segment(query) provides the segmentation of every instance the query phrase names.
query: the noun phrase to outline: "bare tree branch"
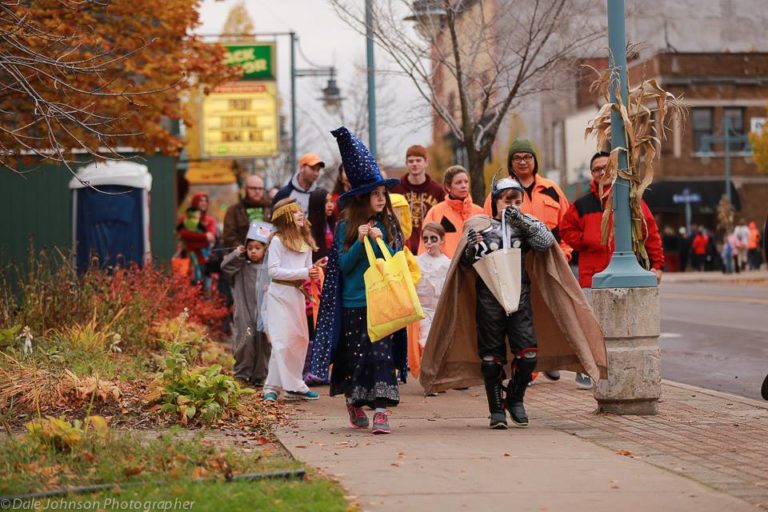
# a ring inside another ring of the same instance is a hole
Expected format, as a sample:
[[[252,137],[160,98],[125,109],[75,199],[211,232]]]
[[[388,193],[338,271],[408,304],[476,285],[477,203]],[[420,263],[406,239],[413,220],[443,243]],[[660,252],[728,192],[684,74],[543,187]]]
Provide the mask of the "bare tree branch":
[[[522,101],[538,93],[555,89],[558,85],[555,78],[574,58],[583,56],[604,30],[587,15],[595,0],[435,0],[446,14],[441,20],[427,20],[420,33],[404,18],[411,14],[411,2],[406,0],[380,0],[375,3],[373,28],[376,42],[411,80],[419,94],[466,152],[471,176],[473,197],[479,201],[485,189],[483,163],[490,156],[500,128],[510,111]],[[359,2],[352,0],[331,0],[332,5],[347,23],[361,32],[365,30],[364,12]]]

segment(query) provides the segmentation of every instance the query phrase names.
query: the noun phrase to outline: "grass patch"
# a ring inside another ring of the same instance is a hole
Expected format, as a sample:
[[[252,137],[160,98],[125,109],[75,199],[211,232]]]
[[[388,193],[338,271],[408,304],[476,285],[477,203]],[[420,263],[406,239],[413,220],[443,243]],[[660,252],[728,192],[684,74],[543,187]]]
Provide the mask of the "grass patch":
[[[248,512],[259,511],[282,512],[344,512],[352,509],[345,500],[341,488],[336,484],[327,480],[312,478],[305,481],[286,481],[278,480],[243,482],[201,482],[186,480],[177,481],[169,485],[145,485],[87,495],[70,496],[63,498],[45,498],[36,501],[40,509],[78,510],[95,509],[113,510],[190,510],[196,512]]]
[[[6,497],[92,485],[114,484],[109,490],[36,499],[34,504],[25,501],[27,507],[35,506],[41,509],[83,509],[231,511],[269,510],[274,511],[340,511],[349,510],[341,488],[333,482],[311,475],[304,480],[237,480],[237,476],[303,469],[303,465],[278,451],[262,447],[221,448],[200,432],[190,437],[187,431],[175,428],[153,438],[132,431],[116,432],[103,428],[86,428],[62,426],[61,420],[45,420],[46,435],[41,435],[39,424],[23,435],[0,438],[0,496]]]
[[[200,432],[190,439],[183,439],[180,431],[173,429],[153,440],[134,432],[112,432],[105,436],[93,431],[80,434],[79,439],[62,450],[62,442],[40,442],[39,436],[29,434],[21,436],[5,436],[0,443],[0,474],[5,475],[0,482],[0,495],[22,494],[65,487],[109,483],[167,481],[210,478],[226,479],[231,475],[296,468],[299,464],[287,457],[267,456],[257,450],[220,449]]]

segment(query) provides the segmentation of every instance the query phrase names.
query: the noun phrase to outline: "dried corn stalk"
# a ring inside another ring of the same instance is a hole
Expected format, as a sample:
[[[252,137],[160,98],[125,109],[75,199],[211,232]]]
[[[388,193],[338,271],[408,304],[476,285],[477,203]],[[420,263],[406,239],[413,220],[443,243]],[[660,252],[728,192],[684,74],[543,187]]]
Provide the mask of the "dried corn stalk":
[[[716,223],[718,231],[722,233],[726,238],[733,230],[734,210],[732,205],[727,196],[723,194],[718,204],[716,210]]]
[[[616,103],[611,103],[609,92],[613,78],[618,85],[618,77],[609,71],[600,72],[592,68],[599,76],[590,87],[591,92],[599,94],[606,102],[586,128],[585,137],[592,135],[596,136],[598,148],[609,147],[611,138],[611,112],[618,112],[623,119],[627,147],[612,148],[604,178],[599,184],[599,194],[605,205],[602,221],[602,241],[605,245],[613,236],[612,221],[612,199],[613,185],[618,177],[628,180],[633,251],[642,257],[646,264],[646,268],[650,268],[644,242],[645,222],[641,207],[641,201],[644,191],[653,181],[654,171],[653,167],[658,148],[666,137],[667,128],[665,122],[669,114],[676,115],[684,121],[687,111],[681,98],[663,90],[656,80],[647,80],[629,90],[627,105],[623,103],[617,84]],[[627,152],[628,169],[618,169],[618,158],[621,151]],[[606,191],[604,187],[609,184],[610,188]]]

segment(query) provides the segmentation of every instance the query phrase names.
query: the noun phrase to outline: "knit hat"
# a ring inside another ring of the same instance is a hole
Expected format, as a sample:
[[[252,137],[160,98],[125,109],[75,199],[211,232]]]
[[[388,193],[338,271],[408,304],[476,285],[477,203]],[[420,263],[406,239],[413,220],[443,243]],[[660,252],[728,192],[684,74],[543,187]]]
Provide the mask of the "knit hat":
[[[399,183],[399,179],[384,179],[377,163],[365,145],[356,137],[350,133],[346,127],[343,126],[331,132],[337,140],[346,174],[351,186],[350,190],[340,196],[339,201],[340,207],[351,197],[366,194],[380,186],[390,188]]]
[[[258,221],[253,221],[250,225],[246,237],[246,242],[250,240],[261,242],[265,244],[268,243],[270,235],[274,230],[274,226],[270,223]]]
[[[412,145],[407,149],[406,154],[406,160],[410,157],[420,157],[426,160],[428,157],[427,151],[425,147],[420,145]]]
[[[515,139],[511,145],[508,152],[508,171],[510,175],[514,174],[512,163],[512,158],[515,153],[530,153],[534,158],[534,164],[533,175],[537,174],[538,170],[538,159],[532,143],[527,139]]]

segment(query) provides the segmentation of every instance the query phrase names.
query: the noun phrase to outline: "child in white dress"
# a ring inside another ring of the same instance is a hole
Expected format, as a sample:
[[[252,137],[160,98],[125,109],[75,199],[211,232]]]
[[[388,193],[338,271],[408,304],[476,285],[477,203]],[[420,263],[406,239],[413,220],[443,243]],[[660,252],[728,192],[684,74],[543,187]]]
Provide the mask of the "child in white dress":
[[[272,347],[263,397],[264,401],[276,401],[283,390],[288,399],[316,400],[320,396],[308,388],[303,379],[302,372],[309,342],[307,322],[305,311],[305,291],[304,284],[307,279],[319,279],[320,273],[318,266],[312,264],[312,251],[317,249],[301,206],[294,198],[287,198],[276,203],[271,220],[277,230],[271,241],[267,258],[267,269],[271,281],[267,293],[266,307],[267,331]]]

